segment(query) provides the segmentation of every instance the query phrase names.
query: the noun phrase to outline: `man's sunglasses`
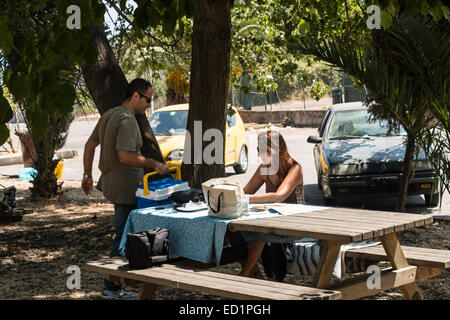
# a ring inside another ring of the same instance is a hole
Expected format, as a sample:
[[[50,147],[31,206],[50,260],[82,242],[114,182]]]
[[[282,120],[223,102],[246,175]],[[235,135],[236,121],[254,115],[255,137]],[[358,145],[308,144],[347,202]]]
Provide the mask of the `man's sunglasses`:
[[[138,93],[143,99],[144,97],[146,101],[149,105],[151,103],[152,99],[138,92]]]

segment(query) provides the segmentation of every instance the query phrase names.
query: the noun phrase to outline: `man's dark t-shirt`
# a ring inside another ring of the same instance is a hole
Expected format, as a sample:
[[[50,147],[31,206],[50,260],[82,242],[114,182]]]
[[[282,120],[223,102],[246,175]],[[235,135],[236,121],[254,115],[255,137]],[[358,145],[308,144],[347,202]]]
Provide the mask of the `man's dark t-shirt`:
[[[138,185],[142,180],[144,172],[142,168],[136,168],[120,163],[117,154],[118,150],[134,152],[139,152],[143,142],[137,122],[133,113],[125,107],[120,106],[108,110],[99,120],[90,138],[91,141],[99,142],[101,147],[99,163],[99,167],[101,175],[97,185],[97,189],[101,190],[106,198],[115,204],[136,204],[136,199],[135,191]]]

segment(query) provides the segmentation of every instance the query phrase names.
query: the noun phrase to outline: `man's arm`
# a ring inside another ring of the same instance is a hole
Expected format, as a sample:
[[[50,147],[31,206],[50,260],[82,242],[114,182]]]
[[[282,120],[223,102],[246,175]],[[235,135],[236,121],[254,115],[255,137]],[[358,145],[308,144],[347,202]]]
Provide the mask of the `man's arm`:
[[[83,170],[84,170],[82,182],[82,188],[84,192],[88,195],[91,193],[93,188],[92,169],[93,160],[95,155],[95,149],[99,144],[99,142],[94,141],[90,139],[89,138],[85,145],[83,157]]]
[[[136,152],[133,152],[121,150],[117,150],[118,159],[121,163],[132,167],[141,168],[151,168],[155,170],[162,175],[168,173],[169,169],[167,165],[153,159],[145,157]]]

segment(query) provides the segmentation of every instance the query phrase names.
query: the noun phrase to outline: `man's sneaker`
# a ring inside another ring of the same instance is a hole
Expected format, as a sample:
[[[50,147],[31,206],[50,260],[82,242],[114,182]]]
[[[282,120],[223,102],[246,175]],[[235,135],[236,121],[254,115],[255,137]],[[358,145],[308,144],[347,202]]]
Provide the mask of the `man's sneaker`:
[[[137,293],[123,290],[124,289],[120,289],[120,290],[113,291],[109,290],[103,290],[102,295],[103,298],[108,299],[128,300],[135,300],[137,297]]]

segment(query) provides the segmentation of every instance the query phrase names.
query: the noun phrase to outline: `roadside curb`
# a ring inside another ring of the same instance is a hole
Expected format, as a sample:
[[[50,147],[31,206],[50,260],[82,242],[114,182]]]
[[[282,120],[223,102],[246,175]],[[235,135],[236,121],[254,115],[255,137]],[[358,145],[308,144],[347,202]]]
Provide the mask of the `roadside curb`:
[[[19,152],[15,155],[11,156],[4,156],[0,157],[0,166],[6,166],[18,164],[22,164],[23,162],[22,154],[23,153]],[[56,156],[60,158],[68,159],[73,158],[78,156],[78,154],[76,150],[60,150],[55,152]]]

